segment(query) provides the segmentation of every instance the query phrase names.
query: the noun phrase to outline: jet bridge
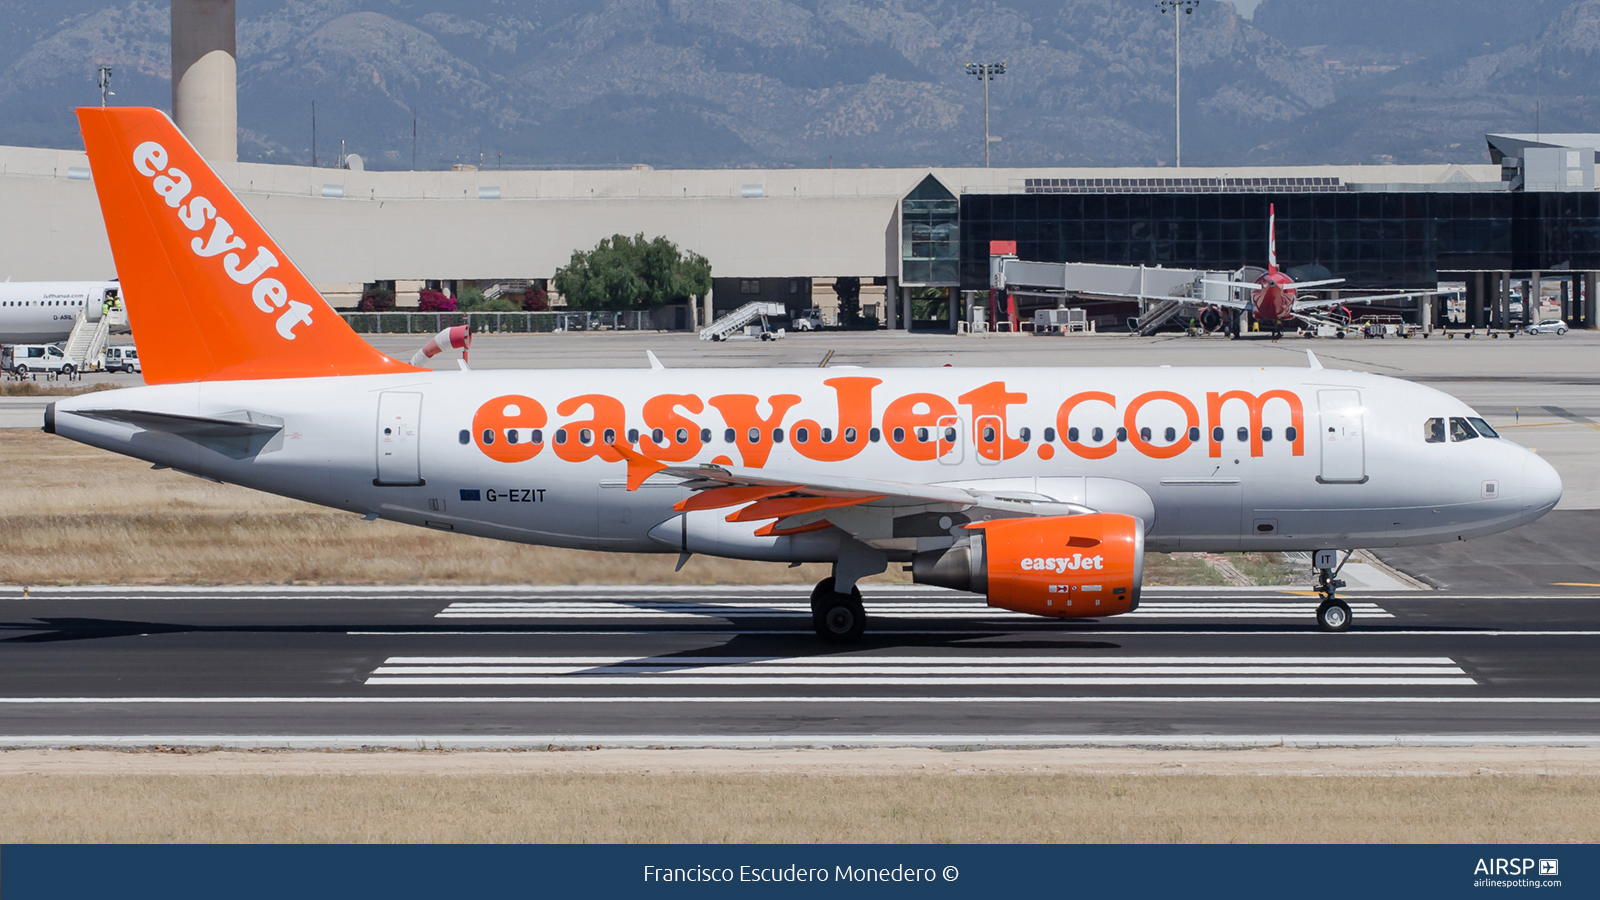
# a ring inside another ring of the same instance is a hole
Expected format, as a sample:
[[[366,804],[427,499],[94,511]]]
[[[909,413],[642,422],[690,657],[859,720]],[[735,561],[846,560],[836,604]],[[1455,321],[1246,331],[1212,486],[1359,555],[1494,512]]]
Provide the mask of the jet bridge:
[[[1085,297],[1137,301],[1141,313],[1133,327],[1141,334],[1151,333],[1162,324],[1186,311],[1195,314],[1209,302],[1225,299],[1226,289],[1206,282],[1230,280],[1235,273],[1192,269],[1077,263],[1054,263],[1023,261],[1012,255],[991,255],[991,288],[1009,295],[1056,298],[1058,308],[1065,308],[1068,298]]]

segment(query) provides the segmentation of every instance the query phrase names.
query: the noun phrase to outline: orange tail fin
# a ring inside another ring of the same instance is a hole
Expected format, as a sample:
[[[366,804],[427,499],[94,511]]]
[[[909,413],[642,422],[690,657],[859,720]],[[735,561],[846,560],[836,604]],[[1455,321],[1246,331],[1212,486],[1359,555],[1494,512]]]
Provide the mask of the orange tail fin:
[[[78,115],[120,283],[147,384],[390,373],[416,370],[372,348],[346,325],[164,113],[154,108],[79,108]]]

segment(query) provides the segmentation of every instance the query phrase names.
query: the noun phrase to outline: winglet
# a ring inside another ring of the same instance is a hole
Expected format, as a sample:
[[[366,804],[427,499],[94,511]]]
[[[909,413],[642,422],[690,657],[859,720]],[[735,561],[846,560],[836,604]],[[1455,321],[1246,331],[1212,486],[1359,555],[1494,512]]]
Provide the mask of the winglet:
[[[1308,357],[1309,368],[1316,370],[1323,369],[1323,366],[1310,348],[1306,348],[1307,357]]]
[[[651,365],[651,370],[662,370],[666,368],[651,350],[646,350],[647,356]]]
[[[652,475],[669,468],[665,463],[647,458],[619,440],[611,445],[627,462],[627,472],[626,487],[628,491],[634,491]]]

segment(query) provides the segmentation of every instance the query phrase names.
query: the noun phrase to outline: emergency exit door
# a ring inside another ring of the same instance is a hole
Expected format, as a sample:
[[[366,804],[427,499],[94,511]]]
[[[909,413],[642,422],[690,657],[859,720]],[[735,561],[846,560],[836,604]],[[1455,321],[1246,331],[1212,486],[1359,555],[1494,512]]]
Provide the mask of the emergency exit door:
[[[419,451],[419,429],[422,398],[420,393],[389,391],[380,394],[377,422],[376,446],[377,450],[377,476],[373,482],[377,485],[421,485],[425,483],[420,476]]]
[[[1317,480],[1322,483],[1364,483],[1367,479],[1364,469],[1364,415],[1359,390],[1323,390],[1318,392],[1320,417],[1321,473]]]

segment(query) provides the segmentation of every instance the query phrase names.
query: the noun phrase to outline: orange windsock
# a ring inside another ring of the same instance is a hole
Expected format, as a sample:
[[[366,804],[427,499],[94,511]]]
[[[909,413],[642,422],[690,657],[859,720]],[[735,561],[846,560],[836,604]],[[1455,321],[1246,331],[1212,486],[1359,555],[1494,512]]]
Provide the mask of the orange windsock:
[[[374,349],[346,325],[164,113],[152,108],[78,108],[78,115],[123,295],[147,384],[394,373],[416,370]]]

